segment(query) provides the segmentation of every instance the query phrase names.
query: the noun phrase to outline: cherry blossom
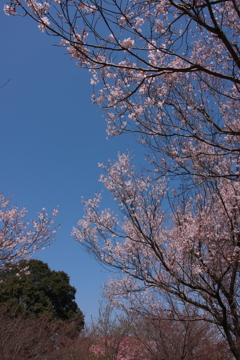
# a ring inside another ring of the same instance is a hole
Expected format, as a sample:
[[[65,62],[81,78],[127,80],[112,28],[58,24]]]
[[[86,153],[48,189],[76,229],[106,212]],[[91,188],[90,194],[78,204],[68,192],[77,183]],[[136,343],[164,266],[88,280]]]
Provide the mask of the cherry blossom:
[[[46,246],[49,246],[51,242],[55,239],[56,231],[59,226],[53,227],[54,218],[58,215],[58,208],[54,209],[53,214],[49,217],[44,207],[38,214],[37,220],[26,221],[27,210],[25,208],[19,209],[18,207],[11,205],[11,199],[6,198],[2,192],[0,195],[0,267],[0,271],[5,269],[15,263],[19,262],[20,260],[27,259],[36,251],[42,249]]]
[[[108,281],[106,291],[114,304],[140,312],[148,311],[154,315],[161,306],[170,306],[177,315],[186,304],[192,309],[197,309],[198,319],[213,323],[222,329],[234,357],[240,360],[239,287],[239,258],[240,244],[239,224],[240,128],[239,121],[240,99],[240,81],[239,77],[240,61],[240,11],[239,2],[235,0],[212,1],[136,0],[121,2],[111,1],[81,0],[38,3],[34,0],[23,2],[11,0],[4,8],[7,15],[27,15],[37,22],[41,31],[47,25],[49,35],[58,36],[62,45],[80,68],[87,68],[92,74],[91,83],[94,87],[93,102],[99,105],[105,112],[108,136],[118,136],[131,131],[146,150],[147,166],[138,174],[127,154],[119,154],[117,161],[101,166],[105,172],[99,179],[118,204],[119,213],[101,207],[101,195],[97,194],[92,199],[84,200],[85,216],[73,231],[73,236],[99,261],[117,272],[118,276]]]
[[[44,32],[46,31],[46,27],[50,25],[50,23],[47,17],[45,16],[41,18],[39,22],[39,25],[38,26],[41,31]]]
[[[126,38],[128,39],[125,39],[121,41],[120,40],[120,45],[124,48],[129,49],[133,47],[134,45],[134,40],[130,38]]]
[[[174,311],[181,310],[184,303],[200,310],[199,320],[203,319],[222,327],[234,356],[238,359],[237,333],[239,318],[239,296],[238,277],[240,245],[239,241],[240,205],[240,183],[224,178],[213,182],[201,192],[179,202],[179,197],[172,201],[164,178],[155,179],[137,174],[128,155],[119,153],[118,160],[106,166],[99,164],[106,172],[99,178],[118,203],[122,216],[107,209],[101,210],[101,196],[97,195],[92,199],[85,200],[85,216],[78,224],[78,228],[73,230],[73,236],[100,262],[115,269],[119,274],[109,281],[104,290],[115,305],[139,312],[157,313],[159,309],[174,301]],[[173,211],[167,211],[166,203]]]
[[[114,359],[119,360],[134,360],[138,359],[141,360],[145,360],[149,355],[146,349],[142,343],[137,339],[132,337],[122,337],[118,343],[114,337],[109,336],[106,338],[102,338],[98,339],[97,343],[91,346],[90,352],[101,358],[110,355],[114,356]]]
[[[240,65],[239,56],[240,8],[235,0],[218,2],[206,1],[187,4],[183,1],[178,2],[166,0],[160,2],[144,1],[127,1],[123,4],[92,1],[64,1],[52,3],[47,1],[41,2],[29,0],[25,3],[13,0],[3,7],[8,15],[21,14],[29,15],[38,22],[39,30],[44,31],[47,24],[49,34],[57,35],[62,39],[60,44],[67,46],[67,50],[80,67],[86,67],[94,74],[91,82],[95,87],[93,101],[106,110],[107,131],[110,136],[116,136],[130,130],[149,148],[149,160],[160,174],[184,178],[184,183],[191,186],[192,176],[197,177],[200,183],[206,178],[224,176],[234,180],[239,174],[239,169],[235,165],[239,160],[239,125],[237,121],[239,110],[239,69]],[[228,159],[231,154],[231,160],[226,167],[219,166],[218,156],[226,156]],[[210,160],[206,168],[202,168],[202,159],[205,155]]]
[[[4,5],[4,10],[5,14],[9,16],[10,15],[15,15],[17,14],[15,8],[13,7],[8,5]]]

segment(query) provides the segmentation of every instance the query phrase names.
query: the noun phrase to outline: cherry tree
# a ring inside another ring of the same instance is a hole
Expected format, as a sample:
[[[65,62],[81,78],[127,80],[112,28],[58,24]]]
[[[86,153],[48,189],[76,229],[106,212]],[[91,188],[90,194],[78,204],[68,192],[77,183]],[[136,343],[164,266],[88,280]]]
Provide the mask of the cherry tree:
[[[20,209],[16,206],[11,205],[11,199],[7,198],[3,193],[0,196],[0,271],[10,267],[15,263],[19,262],[20,260],[27,259],[36,251],[42,249],[50,244],[54,240],[58,226],[53,227],[54,218],[57,216],[59,210],[55,209],[50,217],[48,215],[44,207],[38,214],[37,220],[26,221],[27,210],[23,208]]]
[[[236,180],[239,176],[239,111],[240,23],[240,6],[238,0],[224,0],[220,1],[206,0],[199,1],[167,0],[156,1],[128,0],[122,1],[72,0],[49,0],[44,2],[11,0],[3,8],[7,15],[27,15],[36,21],[40,30],[61,38],[60,44],[64,46],[78,65],[89,69],[92,74],[91,82],[95,87],[93,101],[106,110],[107,131],[109,135],[115,136],[128,131],[134,132],[149,149],[148,156],[159,175],[166,174],[173,177],[180,176],[192,183],[194,175],[194,185],[207,178],[224,177]]]
[[[85,201],[85,216],[78,224],[78,228],[73,230],[74,237],[100,262],[116,270],[116,278],[110,279],[105,290],[116,306],[127,307],[133,311],[149,314],[158,314],[159,310],[164,308],[178,315],[182,319],[202,320],[215,324],[221,328],[236,359],[240,359],[239,288],[239,266],[240,236],[239,231],[240,209],[240,183],[226,178],[210,183],[209,187],[178,204],[171,202],[172,209],[166,207],[167,185],[163,178],[154,180],[144,174],[137,174],[128,155],[122,154],[116,162],[110,163],[105,168],[106,172],[100,179],[119,204],[119,213],[115,213],[108,209],[100,209],[101,194]],[[192,314],[188,311],[183,317],[182,309],[186,306],[190,307]]]
[[[119,155],[118,160],[103,167],[105,172],[100,179],[119,205],[119,214],[108,209],[102,210],[100,206],[101,194],[85,201],[85,216],[73,232],[74,237],[102,263],[119,272],[119,276],[109,281],[107,291],[115,303],[133,310],[155,314],[159,308],[167,307],[180,317],[183,307],[188,306],[192,309],[192,320],[201,320],[213,323],[222,329],[234,357],[240,360],[239,286],[239,255],[240,245],[239,222],[240,198],[239,177],[240,129],[239,122],[240,96],[239,90],[240,46],[240,5],[238,0],[175,0],[148,1],[136,0],[115,1],[79,0],[61,0],[38,2],[34,0],[12,0],[3,7],[7,15],[27,15],[37,22],[40,31],[59,37],[61,46],[65,47],[79,67],[86,68],[92,73],[91,83],[94,87],[93,101],[106,111],[107,131],[110,136],[117,136],[127,132],[133,132],[146,148],[150,172],[137,173],[127,153]],[[171,179],[178,179],[179,188],[173,192]]]
[[[144,359],[155,360],[163,359],[186,360],[232,360],[232,355],[226,343],[217,328],[208,323],[200,321],[188,321],[172,320],[172,313],[163,313],[157,318],[134,317],[133,322],[134,334],[144,348],[148,355]]]
[[[211,324],[200,321],[181,321],[180,318],[173,320],[173,314],[163,311],[158,313],[158,317],[149,317],[141,314],[116,312],[110,303],[101,303],[99,313],[99,317],[93,321],[87,333],[88,338],[92,339],[92,346],[89,347],[89,353],[87,358],[113,360],[137,360],[141,359],[146,360],[172,359],[177,360],[198,360],[202,359],[207,360],[231,360],[232,356],[226,343],[216,327]],[[91,351],[95,355],[91,357]]]

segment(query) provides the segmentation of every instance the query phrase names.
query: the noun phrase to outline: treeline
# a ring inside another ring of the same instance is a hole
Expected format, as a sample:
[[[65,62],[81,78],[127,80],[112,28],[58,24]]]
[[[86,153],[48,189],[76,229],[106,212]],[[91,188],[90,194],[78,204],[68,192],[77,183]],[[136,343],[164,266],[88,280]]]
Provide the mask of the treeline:
[[[54,317],[48,312],[43,312],[38,315],[6,304],[2,304],[0,311],[0,351],[2,360],[48,359],[75,360],[181,360],[231,360],[232,356],[227,343],[216,327],[203,321],[183,321],[175,319],[173,313],[162,312],[160,317],[153,318],[141,315],[122,313],[114,313],[110,305],[101,305],[99,312],[99,317],[83,328],[76,329],[76,323],[70,319],[62,319]]]

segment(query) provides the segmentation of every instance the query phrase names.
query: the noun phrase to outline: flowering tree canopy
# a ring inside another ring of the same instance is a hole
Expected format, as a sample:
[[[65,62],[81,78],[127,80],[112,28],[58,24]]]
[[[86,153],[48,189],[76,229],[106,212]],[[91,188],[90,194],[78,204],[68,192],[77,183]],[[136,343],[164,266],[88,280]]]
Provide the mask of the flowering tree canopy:
[[[105,167],[101,180],[119,204],[119,214],[99,209],[101,196],[85,201],[85,217],[72,233],[98,260],[120,272],[119,279],[109,281],[108,291],[112,299],[138,311],[156,312],[159,307],[169,305],[175,314],[182,314],[182,308],[186,305],[193,309],[194,318],[214,323],[222,329],[234,357],[240,360],[239,283],[240,219],[239,156],[240,62],[240,0],[127,0],[123,1],[71,0],[61,0],[38,2],[34,0],[12,0],[3,7],[7,15],[28,15],[37,22],[40,30],[61,38],[60,44],[65,47],[77,64],[90,70],[92,74],[91,82],[94,87],[93,100],[106,111],[107,131],[110,136],[117,136],[125,132],[134,132],[147,149],[152,172],[137,174],[128,155],[120,154],[118,160]],[[178,179],[179,190],[173,193],[170,179]]]
[[[107,338],[100,338],[97,343],[91,346],[90,350],[93,354],[97,355],[96,359],[100,359],[102,358],[109,359],[113,358],[117,360],[135,360],[137,359],[142,360],[146,360],[149,355],[143,345],[137,340],[133,338],[129,337],[122,338],[120,343],[116,345],[116,339],[112,337]],[[109,355],[110,352],[110,357]]]
[[[53,222],[58,213],[57,209],[54,210],[52,215],[49,217],[44,208],[38,214],[38,219],[29,221],[26,220],[27,210],[24,208],[20,209],[17,207],[11,205],[11,199],[6,198],[3,194],[0,194],[0,271],[5,270],[21,260],[29,258],[34,252],[43,248],[51,243],[55,238],[57,227],[53,228]]]
[[[174,313],[182,314],[181,309],[186,305],[198,309],[198,313],[194,312],[193,318],[211,322],[223,328],[234,356],[239,359],[238,339],[240,335],[239,329],[239,262],[240,240],[239,226],[240,220],[240,183],[225,178],[211,183],[205,191],[189,198],[177,206],[172,205],[173,209],[170,218],[162,203],[165,199],[167,190],[163,179],[153,180],[147,177],[137,175],[127,155],[119,155],[118,161],[109,165],[101,180],[119,204],[122,217],[105,208],[102,212],[99,208],[100,196],[85,201],[85,218],[79,221],[78,228],[73,230],[73,235],[101,262],[121,272],[118,277],[109,281],[107,291],[110,298],[120,305],[128,306],[137,312],[142,311],[153,314],[168,303],[170,307],[174,306]]]
[[[206,178],[219,176],[235,179],[239,176],[239,127],[238,114],[239,110],[240,24],[240,6],[238,0],[213,1],[209,0],[196,1],[170,0],[153,1],[131,0],[119,1],[75,0],[61,0],[38,2],[34,0],[12,0],[3,7],[7,15],[28,15],[37,21],[40,30],[61,38],[61,43],[80,67],[86,67],[93,73],[91,82],[96,88],[93,98],[100,106],[106,109],[107,130],[110,136],[118,135],[126,131],[134,131],[151,150],[150,158],[159,174],[182,175],[192,183],[192,174],[200,181]]]

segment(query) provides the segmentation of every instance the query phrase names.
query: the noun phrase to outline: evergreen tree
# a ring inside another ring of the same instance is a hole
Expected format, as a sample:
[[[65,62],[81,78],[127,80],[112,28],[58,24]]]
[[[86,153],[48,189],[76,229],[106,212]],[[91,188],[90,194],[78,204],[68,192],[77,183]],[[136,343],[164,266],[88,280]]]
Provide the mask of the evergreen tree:
[[[1,273],[0,294],[0,305],[6,305],[6,304],[17,307],[19,312],[23,311],[30,315],[34,314],[37,316],[47,312],[54,319],[68,320],[76,322],[77,329],[82,329],[84,325],[84,317],[75,300],[76,289],[68,283],[70,280],[68,275],[62,271],[54,271],[49,268],[47,264],[39,260],[24,261],[26,260],[20,262],[10,270],[9,269]]]

